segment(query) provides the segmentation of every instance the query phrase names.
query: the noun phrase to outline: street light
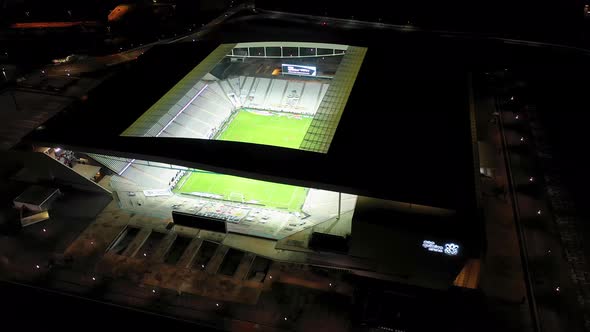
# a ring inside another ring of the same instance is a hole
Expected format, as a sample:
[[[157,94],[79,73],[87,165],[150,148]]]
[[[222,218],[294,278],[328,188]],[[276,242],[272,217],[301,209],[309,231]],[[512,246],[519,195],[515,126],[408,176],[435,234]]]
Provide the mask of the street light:
[[[560,292],[560,288],[558,285],[555,289],[555,291],[559,293]]]
[[[523,137],[521,137],[520,140],[522,142],[524,142],[525,138]]]
[[[538,215],[541,215],[541,211],[540,208],[537,212]]]
[[[515,119],[519,120],[517,119],[519,119],[519,115],[517,113],[515,116]]]
[[[531,176],[529,179],[529,182],[533,182],[534,180],[535,179]]]

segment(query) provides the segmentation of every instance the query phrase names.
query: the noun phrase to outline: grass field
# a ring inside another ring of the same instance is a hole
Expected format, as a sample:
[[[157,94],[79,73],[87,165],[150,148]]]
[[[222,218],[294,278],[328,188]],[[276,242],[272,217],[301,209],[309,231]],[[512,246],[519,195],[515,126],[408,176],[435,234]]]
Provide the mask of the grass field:
[[[179,183],[175,191],[187,193],[194,192],[222,195],[224,199],[242,202],[254,201],[271,207],[287,209],[291,211],[299,211],[305,200],[307,193],[306,188],[242,178],[228,175],[197,171],[186,175]],[[290,148],[298,148],[312,120],[312,117],[300,117],[288,114],[280,114],[262,111],[255,111],[241,110],[233,119],[217,139],[223,140],[244,142],[278,146]]]
[[[188,178],[184,181],[179,182],[179,187],[176,189],[181,192],[195,192],[215,194],[223,196],[224,199],[241,202],[255,201],[258,203],[277,208],[287,209],[291,211],[299,211],[305,200],[307,192],[306,188],[268,182],[220,174],[204,172],[194,172],[187,175]]]
[[[312,121],[312,117],[304,117],[287,114],[279,114],[263,111],[255,111],[241,110],[222,133],[218,139],[223,140],[261,144],[298,149]]]

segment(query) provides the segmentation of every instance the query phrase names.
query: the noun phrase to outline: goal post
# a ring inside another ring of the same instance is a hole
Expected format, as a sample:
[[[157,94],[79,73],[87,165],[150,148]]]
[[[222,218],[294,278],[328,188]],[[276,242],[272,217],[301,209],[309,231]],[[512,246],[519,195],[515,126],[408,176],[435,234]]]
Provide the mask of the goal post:
[[[231,192],[228,198],[229,198],[230,201],[237,201],[243,203],[245,202],[244,196],[242,193],[236,192]]]

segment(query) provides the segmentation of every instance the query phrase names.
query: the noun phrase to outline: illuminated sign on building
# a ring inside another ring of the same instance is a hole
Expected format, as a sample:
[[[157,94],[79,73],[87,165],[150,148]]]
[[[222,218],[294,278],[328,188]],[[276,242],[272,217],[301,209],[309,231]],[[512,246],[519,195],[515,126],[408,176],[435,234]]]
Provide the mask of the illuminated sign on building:
[[[317,67],[312,66],[294,65],[286,64],[282,64],[282,72],[283,74],[287,74],[305,76],[316,76],[317,72]]]
[[[460,245],[453,243],[446,243],[443,245],[439,245],[437,244],[433,241],[428,240],[424,240],[422,244],[422,247],[432,252],[443,253],[450,256],[455,256],[459,254]]]

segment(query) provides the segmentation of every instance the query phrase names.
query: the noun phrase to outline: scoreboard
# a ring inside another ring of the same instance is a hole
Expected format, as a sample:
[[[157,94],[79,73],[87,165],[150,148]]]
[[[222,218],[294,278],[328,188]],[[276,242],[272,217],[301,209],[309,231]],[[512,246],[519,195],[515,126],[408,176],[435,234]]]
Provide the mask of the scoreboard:
[[[282,64],[282,73],[285,74],[303,76],[316,76],[317,74],[317,67],[313,66],[294,65],[288,64]]]

